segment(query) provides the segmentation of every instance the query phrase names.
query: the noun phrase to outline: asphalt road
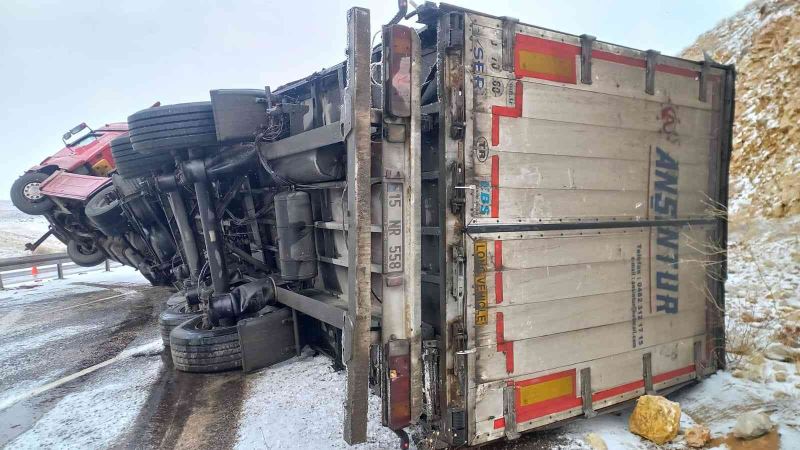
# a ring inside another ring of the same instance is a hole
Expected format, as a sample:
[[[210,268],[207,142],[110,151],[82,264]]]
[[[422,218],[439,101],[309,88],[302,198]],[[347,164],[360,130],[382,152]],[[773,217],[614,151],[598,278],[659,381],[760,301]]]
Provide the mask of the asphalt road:
[[[0,292],[0,448],[230,448],[235,444],[238,415],[243,400],[244,378],[240,372],[204,376],[177,372],[172,369],[169,355],[162,350],[158,333],[157,318],[169,290],[149,286],[135,273],[124,275],[109,274],[97,282],[63,281],[25,286]]]

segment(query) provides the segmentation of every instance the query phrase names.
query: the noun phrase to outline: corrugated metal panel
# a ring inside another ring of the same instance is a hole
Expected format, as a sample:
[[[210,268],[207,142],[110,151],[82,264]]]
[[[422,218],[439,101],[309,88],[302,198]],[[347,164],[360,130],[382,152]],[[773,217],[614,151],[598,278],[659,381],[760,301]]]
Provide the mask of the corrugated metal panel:
[[[644,53],[599,42],[593,46],[591,84],[581,83],[580,39],[522,24],[514,25],[514,71],[502,69],[503,41],[502,20],[467,13],[467,75],[473,79],[466,92],[468,122],[465,157],[466,183],[475,187],[466,198],[468,293],[471,343],[477,348],[472,367],[470,393],[474,401],[472,444],[505,436],[507,418],[514,418],[513,430],[523,431],[582,414],[585,407],[600,408],[643,394],[647,382],[657,389],[695,378],[696,354],[701,365],[708,364],[710,308],[714,308],[709,266],[715,255],[718,179],[721,144],[721,70],[713,68],[706,94],[710,101],[700,101],[699,66],[656,61],[654,92],[648,95]],[[614,229],[588,229],[583,223],[616,223]],[[581,386],[589,381],[590,405],[583,405]],[[557,227],[556,231],[535,231],[539,223]],[[688,224],[688,219],[707,219],[707,225]],[[645,365],[653,377],[644,380]],[[643,220],[653,226],[636,226]]]

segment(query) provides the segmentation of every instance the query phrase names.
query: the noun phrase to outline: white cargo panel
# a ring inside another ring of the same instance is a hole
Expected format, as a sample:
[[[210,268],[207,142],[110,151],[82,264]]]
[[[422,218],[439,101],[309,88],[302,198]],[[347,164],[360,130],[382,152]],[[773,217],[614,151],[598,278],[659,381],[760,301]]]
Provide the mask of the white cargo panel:
[[[464,160],[468,189],[466,218],[467,310],[470,347],[475,348],[469,375],[470,444],[477,444],[611,406],[644,393],[677,385],[713,370],[713,327],[719,316],[713,286],[720,213],[718,204],[723,71],[706,72],[702,84],[700,65],[678,60],[652,58],[650,68],[642,52],[598,42],[591,44],[591,83],[582,75],[581,38],[467,12],[465,26],[467,128]],[[652,93],[648,93],[647,74],[653,75]]]

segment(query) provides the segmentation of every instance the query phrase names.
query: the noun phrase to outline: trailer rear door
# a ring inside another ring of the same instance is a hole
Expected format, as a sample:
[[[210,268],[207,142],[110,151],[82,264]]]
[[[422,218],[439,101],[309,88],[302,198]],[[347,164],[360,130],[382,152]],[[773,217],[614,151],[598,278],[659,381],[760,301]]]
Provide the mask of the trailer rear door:
[[[470,347],[477,349],[470,358],[468,394],[471,444],[476,444],[584,414],[589,415],[651,391],[662,391],[712,372],[724,361],[722,341],[722,289],[727,167],[733,74],[730,68],[675,59],[530,26],[510,20],[464,12],[466,93],[465,168],[469,190],[466,212],[467,312]]]

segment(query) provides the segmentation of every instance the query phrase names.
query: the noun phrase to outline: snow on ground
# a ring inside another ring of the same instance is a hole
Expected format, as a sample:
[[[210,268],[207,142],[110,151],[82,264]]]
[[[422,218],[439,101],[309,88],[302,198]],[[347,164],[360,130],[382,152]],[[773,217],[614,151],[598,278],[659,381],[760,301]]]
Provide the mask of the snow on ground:
[[[24,244],[33,242],[48,230],[48,221],[42,216],[31,216],[18,211],[8,200],[0,200],[0,258],[25,256],[33,254],[25,249]],[[66,252],[65,246],[54,237],[50,237],[37,249],[36,254]]]
[[[334,371],[330,358],[320,355],[315,356],[307,348],[300,356],[248,376],[245,392],[246,398],[240,421],[237,449],[337,449],[358,448],[381,449],[397,448],[399,440],[395,434],[380,424],[380,400],[375,396],[370,396],[370,416],[368,424],[368,442],[354,447],[347,446],[342,437],[343,407],[345,392],[345,371]]]
[[[148,397],[150,388],[156,381],[161,370],[162,363],[160,357],[152,356],[148,358],[127,357],[99,372],[97,377],[89,381],[90,385],[78,392],[66,395],[31,428],[8,444],[8,448],[27,449],[49,448],[56,449],[91,448],[108,448],[122,435],[128,430],[138,416]],[[160,352],[162,347],[159,339],[127,351],[132,356],[136,354],[150,354],[156,346]]]

